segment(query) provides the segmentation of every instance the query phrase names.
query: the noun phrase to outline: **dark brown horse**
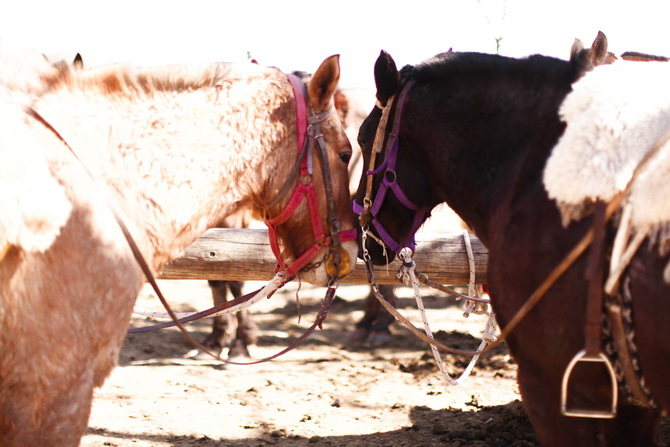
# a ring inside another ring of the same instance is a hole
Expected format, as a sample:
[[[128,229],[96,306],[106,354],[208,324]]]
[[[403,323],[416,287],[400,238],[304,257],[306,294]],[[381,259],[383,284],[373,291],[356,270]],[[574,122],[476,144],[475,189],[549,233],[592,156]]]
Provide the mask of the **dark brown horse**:
[[[372,181],[371,202],[385,177],[388,190],[394,182],[400,191],[389,192],[384,201],[363,222],[373,234],[388,233],[387,254],[412,243],[418,213],[420,222],[438,203],[447,202],[476,233],[489,250],[488,281],[494,309],[501,327],[505,327],[529,297],[593,225],[592,214],[563,227],[557,204],[549,198],[543,183],[543,171],[548,157],[566,129],[558,110],[575,83],[602,60],[577,50],[569,62],[537,55],[520,60],[476,53],[447,53],[398,71],[392,58],[383,51],[374,67],[379,107],[374,109],[360,128],[359,143],[369,164],[378,127],[382,141],[373,176],[363,175],[355,200],[362,211],[368,182]],[[619,399],[614,418],[570,417],[561,413],[561,383],[569,363],[584,346],[588,282],[585,275],[588,254],[580,256],[506,339],[518,367],[518,379],[523,401],[542,446],[651,446],[661,411],[670,409],[669,362],[670,347],[656,333],[670,324],[670,286],[662,280],[668,256],[660,256],[653,240],[646,240],[621,276],[623,287],[605,299],[605,310],[620,302],[631,309],[633,330],[628,333],[639,351],[637,374],[656,406],[644,406],[626,391],[632,385],[618,381]],[[590,364],[575,371],[569,387],[569,404],[579,408],[603,408],[613,396],[609,373],[597,364]],[[383,161],[388,168],[389,132],[397,136],[396,169],[380,169]],[[367,237],[367,248],[375,265],[389,261],[378,244]],[[605,227],[606,247],[611,243],[616,229],[613,223]],[[385,107],[390,111],[386,126],[379,126]],[[614,356],[623,354],[614,348]]]

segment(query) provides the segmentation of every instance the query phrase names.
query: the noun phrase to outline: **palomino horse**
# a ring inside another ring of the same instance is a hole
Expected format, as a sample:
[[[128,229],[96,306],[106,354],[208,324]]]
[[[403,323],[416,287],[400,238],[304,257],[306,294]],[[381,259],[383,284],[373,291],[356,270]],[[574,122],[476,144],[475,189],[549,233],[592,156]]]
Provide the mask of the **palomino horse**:
[[[288,274],[321,286],[350,271],[356,251],[347,172],[351,148],[333,108],[333,95],[339,79],[339,59],[334,55],[323,62],[304,91],[304,84],[274,69],[248,64],[218,64],[137,69],[115,66],[76,72],[60,66],[45,73],[38,82],[26,82],[30,90],[0,89],[0,180],[4,197],[0,207],[0,442],[3,446],[76,446],[86,428],[94,389],[102,384],[115,364],[144,276],[116,219],[120,217],[152,271],[158,271],[209,227],[238,210],[249,209],[256,218],[265,219],[278,235],[278,262]]]
[[[544,166],[566,129],[558,110],[575,83],[622,63],[592,69],[593,61],[577,51],[569,61],[539,56],[517,59],[474,53],[447,53],[398,71],[392,58],[383,51],[374,67],[379,107],[372,111],[360,129],[359,139],[367,164],[375,156],[369,175],[363,175],[355,200],[365,229],[384,239],[388,253],[413,244],[413,231],[434,206],[445,201],[476,233],[489,250],[488,280],[494,311],[504,329],[557,265],[565,265],[564,258],[591,228],[604,228],[604,247],[610,247],[616,228],[613,223],[594,227],[594,213],[563,226],[558,204],[550,198],[543,182]],[[579,257],[555,282],[506,339],[518,367],[518,380],[524,404],[542,446],[650,446],[662,411],[670,410],[670,389],[667,378],[670,347],[657,333],[670,324],[670,285],[662,279],[669,257],[657,250],[658,240],[645,239],[622,273],[617,290],[604,297],[605,306],[587,306],[603,287],[598,274],[584,275],[588,263],[592,272],[607,275],[609,268],[595,249]],[[605,308],[609,327],[620,324],[611,315],[624,306],[624,344],[609,341],[614,330],[595,332],[595,345],[608,353],[606,361],[582,363],[566,375],[581,349],[594,341],[592,329],[600,324]],[[382,264],[388,262],[380,246],[368,237],[366,247],[373,263]],[[380,189],[387,189],[386,199],[375,196]],[[565,377],[569,377],[566,394],[562,392]],[[611,363],[618,369],[612,381]]]

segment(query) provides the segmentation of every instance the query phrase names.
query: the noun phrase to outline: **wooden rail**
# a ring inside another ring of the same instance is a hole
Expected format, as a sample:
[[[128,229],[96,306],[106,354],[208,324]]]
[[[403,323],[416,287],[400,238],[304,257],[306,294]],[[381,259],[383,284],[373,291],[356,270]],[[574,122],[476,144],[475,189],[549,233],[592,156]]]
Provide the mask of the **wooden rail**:
[[[162,279],[207,279],[214,280],[267,281],[273,277],[276,263],[268,242],[267,230],[253,229],[225,229],[218,228],[208,230],[199,239],[186,249],[184,254],[167,265],[158,276]],[[467,284],[469,280],[469,264],[462,234],[453,234],[431,240],[417,240],[417,251],[413,257],[418,270],[428,275],[430,279],[443,284]],[[488,259],[488,253],[476,236],[470,235],[475,261],[477,283],[486,283],[486,270]],[[396,273],[401,265],[400,261],[396,260],[387,267],[379,266],[375,268],[378,284],[397,284]],[[340,280],[344,284],[367,284],[364,265],[359,259],[355,270]]]

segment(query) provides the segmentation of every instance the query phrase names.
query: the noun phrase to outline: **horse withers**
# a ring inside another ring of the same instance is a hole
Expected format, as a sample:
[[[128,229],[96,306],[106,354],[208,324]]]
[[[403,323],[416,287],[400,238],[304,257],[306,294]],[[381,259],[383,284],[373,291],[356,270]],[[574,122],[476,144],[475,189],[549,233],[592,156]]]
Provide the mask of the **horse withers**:
[[[65,66],[51,67],[22,90],[1,85],[0,98],[0,181],[4,193],[0,216],[0,392],[0,444],[7,446],[76,446],[87,427],[94,387],[100,386],[115,365],[135,300],[145,279],[114,216],[121,218],[152,271],[158,271],[207,229],[233,213],[248,208],[256,218],[272,221],[278,236],[278,261],[305,280],[321,286],[353,269],[357,245],[346,237],[354,228],[346,168],[352,150],[336,115],[331,112],[339,77],[339,58],[334,55],[323,62],[305,90],[278,70],[247,64],[221,64],[156,67],[148,69],[114,66],[73,72]],[[306,157],[312,163],[307,173],[292,174]],[[293,192],[311,189],[310,198],[299,200]],[[307,147],[297,147],[303,139]]]
[[[521,59],[474,53],[446,53],[398,71],[392,58],[382,51],[374,70],[379,108],[374,109],[360,128],[359,139],[367,163],[375,156],[370,175],[363,175],[356,197],[366,230],[385,240],[386,248],[367,237],[369,255],[376,264],[386,263],[394,247],[411,246],[417,219],[425,217],[435,205],[446,201],[477,234],[489,251],[488,280],[494,312],[504,329],[538,287],[595,224],[591,211],[564,226],[557,202],[549,197],[543,180],[546,162],[570,125],[563,121],[561,107],[574,86],[605,69],[616,72],[620,63],[594,68],[593,60],[577,50],[569,61],[535,55]],[[518,367],[518,380],[523,402],[542,446],[651,446],[661,412],[670,408],[667,360],[670,348],[658,338],[658,332],[670,324],[670,285],[662,279],[669,257],[658,250],[659,238],[646,238],[621,274],[618,288],[604,298],[603,313],[624,303],[628,320],[625,324],[640,388],[649,395],[645,404],[629,391],[632,387],[620,370],[625,353],[612,342],[612,331],[607,323],[596,341],[619,374],[613,385],[608,369],[592,363],[574,370],[567,394],[569,407],[603,411],[604,417],[576,417],[563,414],[562,384],[570,363],[585,345],[589,284],[596,290],[604,284],[586,279],[587,259],[607,277],[609,255],[582,255],[567,269],[506,339]],[[604,228],[604,246],[608,252],[621,217],[618,211]],[[631,87],[627,83],[599,88],[605,99],[619,90]],[[619,393],[614,415],[607,414],[613,393],[612,384]],[[375,208],[376,195],[385,179],[388,194]],[[575,136],[583,141],[604,141],[592,135]],[[605,129],[611,137],[619,132]],[[604,123],[596,117],[594,127]]]

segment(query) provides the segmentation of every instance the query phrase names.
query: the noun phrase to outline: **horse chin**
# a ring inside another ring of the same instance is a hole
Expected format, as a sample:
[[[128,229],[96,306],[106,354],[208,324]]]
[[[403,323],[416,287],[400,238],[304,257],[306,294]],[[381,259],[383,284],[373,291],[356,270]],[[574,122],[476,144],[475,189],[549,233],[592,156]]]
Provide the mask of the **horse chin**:
[[[332,263],[325,261],[318,266],[318,268],[305,271],[300,274],[301,280],[316,286],[327,286],[333,273]],[[340,279],[355,269],[355,265],[358,247],[355,241],[347,241],[342,243],[341,262],[340,271],[338,276]],[[325,248],[317,255],[315,259],[322,259],[328,254]]]
[[[385,244],[381,247],[380,243],[368,237],[366,244],[371,261],[375,265],[382,266],[391,263],[396,257],[396,253],[393,251]],[[364,260],[362,245],[362,238],[361,229],[357,228],[357,241],[358,247],[357,255],[359,259]]]

